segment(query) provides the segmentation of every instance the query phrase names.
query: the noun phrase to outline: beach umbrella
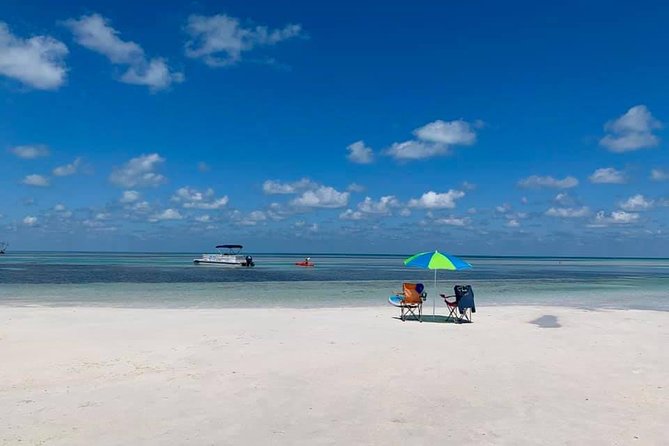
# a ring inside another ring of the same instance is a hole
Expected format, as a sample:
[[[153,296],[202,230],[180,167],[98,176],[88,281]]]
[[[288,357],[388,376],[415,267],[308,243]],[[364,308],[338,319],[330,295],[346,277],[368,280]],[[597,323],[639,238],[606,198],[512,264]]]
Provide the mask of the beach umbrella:
[[[436,310],[437,280],[437,270],[461,270],[470,268],[473,266],[465,261],[455,256],[439,252],[436,250],[433,252],[424,252],[416,254],[404,260],[404,265],[410,267],[415,267],[434,270],[434,285],[433,308],[433,317]]]

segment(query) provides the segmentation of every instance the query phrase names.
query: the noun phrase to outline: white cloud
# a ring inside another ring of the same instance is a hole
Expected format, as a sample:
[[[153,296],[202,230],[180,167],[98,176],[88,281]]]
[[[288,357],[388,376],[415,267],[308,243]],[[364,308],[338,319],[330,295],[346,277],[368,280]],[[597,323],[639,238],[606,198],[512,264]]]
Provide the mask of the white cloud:
[[[646,199],[642,194],[637,194],[630,197],[624,201],[619,204],[620,208],[626,211],[641,211],[646,210],[652,208],[654,204],[654,200]]]
[[[472,129],[469,123],[461,119],[448,122],[441,120],[437,120],[417,129],[413,132],[416,137],[423,141],[448,145],[470,145],[475,143],[476,139],[476,134]]]
[[[313,189],[319,186],[316,183],[306,178],[301,179],[301,180],[290,183],[285,183],[274,180],[266,180],[263,184],[263,192],[268,195],[279,194],[295,194],[308,189]]]
[[[564,192],[560,192],[554,197],[553,201],[558,204],[563,206],[567,206],[573,204],[574,200],[572,198],[568,193]]]
[[[162,175],[155,172],[159,165],[163,164],[164,160],[157,152],[152,154],[144,155],[131,159],[121,167],[114,169],[109,178],[112,183],[118,186],[127,188],[136,187],[155,187],[165,182],[166,178]]]
[[[510,219],[506,222],[506,226],[511,228],[515,228],[520,226],[520,222],[518,220],[514,219]]]
[[[81,164],[81,158],[77,157],[72,163],[57,167],[53,169],[53,175],[58,176],[67,176],[75,174],[78,170]]]
[[[181,83],[185,78],[182,73],[171,72],[166,62],[163,58],[155,58],[143,64],[131,66],[120,78],[122,82],[129,84],[146,86],[153,90],[159,90],[167,88],[173,83]]]
[[[669,180],[669,172],[666,171],[658,168],[659,169],[652,169],[651,172],[651,180],[656,181],[665,181]]]
[[[202,209],[211,210],[220,209],[224,207],[228,204],[229,200],[228,196],[223,196],[216,199],[214,190],[210,188],[203,192],[201,192],[196,189],[189,187],[182,187],[176,191],[172,198],[172,201],[178,202],[185,208]]]
[[[579,208],[557,208],[553,207],[547,210],[545,214],[549,216],[561,218],[579,218],[588,216],[590,213],[590,209],[584,206]]]
[[[34,159],[48,156],[50,152],[48,147],[44,145],[22,145],[10,148],[9,151],[19,158],[26,159]]]
[[[610,167],[608,168],[602,168],[596,169],[593,173],[589,178],[590,182],[598,184],[623,184],[627,182],[627,178],[623,172],[615,169],[615,168]]]
[[[579,181],[575,177],[568,176],[562,179],[557,179],[550,176],[541,176],[533,175],[519,181],[518,186],[526,188],[552,188],[563,189],[572,188],[578,185]]]
[[[163,221],[172,220],[180,220],[184,217],[178,212],[180,211],[170,208],[168,208],[161,212],[152,216],[149,220],[151,222]]]
[[[38,221],[37,217],[31,216],[26,216],[23,220],[23,224],[26,226],[32,227],[37,225]]]
[[[364,141],[360,140],[351,144],[347,148],[348,152],[347,159],[352,162],[359,164],[371,164],[374,160],[373,150],[365,145]]]
[[[394,196],[390,195],[381,197],[378,201],[374,201],[371,197],[367,197],[361,202],[357,206],[358,210],[364,213],[371,214],[378,214],[385,215],[389,214],[393,208],[399,207],[400,204],[398,199]]]
[[[614,120],[609,122],[605,125],[605,129],[608,133],[600,140],[600,144],[605,147],[610,151],[619,153],[654,147],[659,144],[659,138],[653,134],[653,130],[662,128],[662,124],[656,119],[652,115],[645,105],[637,105],[629,109],[625,114]]]
[[[471,124],[463,120],[446,121],[436,120],[412,131],[416,139],[406,141],[392,144],[385,153],[398,161],[405,161],[425,159],[433,157],[446,155],[450,153],[450,147],[454,145],[473,145],[476,141],[476,134],[473,129]]]
[[[364,218],[364,214],[362,212],[358,211],[354,211],[351,209],[347,209],[347,210],[341,213],[340,212],[339,218],[343,220],[351,220],[355,221],[360,220]]]
[[[347,205],[350,194],[349,192],[340,192],[333,188],[328,186],[320,186],[317,188],[312,190],[308,190],[304,192],[298,197],[291,201],[292,206],[300,208],[339,208]]]
[[[209,215],[205,214],[206,215],[202,215],[195,218],[195,220],[201,223],[208,223],[212,221],[211,217]]]
[[[365,189],[363,186],[356,183],[352,183],[347,187],[347,191],[354,193],[359,193],[364,191]]]
[[[135,42],[122,40],[119,36],[119,32],[110,26],[106,18],[98,14],[92,14],[76,19],[65,20],[65,25],[71,30],[77,43],[88,49],[106,56],[113,64],[128,65],[127,71],[121,76],[120,81],[124,83],[147,86],[153,90],[160,90],[168,87],[173,83],[183,82],[183,73],[171,72],[163,58],[155,58],[148,60],[145,55],[144,50]]]
[[[36,174],[32,174],[26,176],[22,181],[23,184],[31,186],[44,187],[49,186],[49,179],[44,176]]]
[[[54,211],[58,212],[62,212],[66,210],[66,206],[60,203],[54,206]]]
[[[449,150],[448,146],[441,144],[429,143],[413,140],[409,140],[399,143],[395,143],[385,152],[390,156],[396,160],[400,161],[419,160],[448,154]]]
[[[290,24],[280,29],[269,29],[265,26],[245,27],[241,25],[239,19],[225,15],[220,14],[211,16],[191,15],[186,26],[186,31],[191,38],[186,44],[186,53],[188,57],[201,59],[208,65],[214,67],[233,65],[239,62],[242,57],[242,53],[250,51],[261,46],[270,46],[289,39],[303,35],[301,25],[297,24]]]
[[[496,212],[504,214],[511,211],[512,208],[510,204],[508,203],[504,203],[504,204],[496,206],[495,209]]]
[[[407,217],[411,215],[411,210],[407,208],[404,208],[400,210],[399,215],[403,217]]]
[[[430,209],[441,209],[446,208],[451,209],[456,207],[456,201],[465,196],[464,191],[454,190],[452,189],[445,193],[439,193],[432,191],[427,192],[417,199],[411,199],[408,204],[411,207]]]
[[[238,225],[247,226],[254,226],[262,222],[266,221],[268,217],[265,212],[257,210],[249,213],[245,215],[238,211],[233,214],[233,218]]]
[[[466,217],[462,218],[451,216],[447,217],[441,218],[433,220],[433,223],[440,224],[462,227],[470,223],[470,219]]]
[[[134,190],[127,190],[123,192],[122,196],[119,200],[120,203],[128,204],[137,202],[140,198],[140,193]]]
[[[12,34],[6,23],[0,21],[0,74],[17,80],[26,85],[36,89],[47,90],[53,90],[59,88],[65,81],[67,70],[64,60],[68,53],[67,47],[61,42],[49,36],[35,36],[28,39],[23,39]]]
[[[604,211],[598,211],[595,217],[595,225],[590,226],[605,226],[609,224],[628,224],[636,222],[639,218],[639,214],[622,211],[614,211],[608,216]]]

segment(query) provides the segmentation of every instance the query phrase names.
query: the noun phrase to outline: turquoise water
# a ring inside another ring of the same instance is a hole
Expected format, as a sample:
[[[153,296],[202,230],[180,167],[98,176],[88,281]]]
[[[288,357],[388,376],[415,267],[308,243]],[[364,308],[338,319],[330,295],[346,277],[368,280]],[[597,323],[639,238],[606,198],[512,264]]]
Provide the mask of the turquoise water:
[[[304,256],[283,254],[253,254],[257,266],[248,270],[193,265],[192,260],[200,253],[59,253],[13,252],[0,258],[0,305],[162,307],[216,308],[221,307],[333,307],[385,305],[389,294],[400,287],[402,281],[417,281],[426,283],[430,305],[433,294],[433,272],[403,267],[403,255],[311,255],[316,268],[299,268],[293,264]],[[527,258],[462,256],[475,266],[472,270],[459,272],[438,271],[438,292],[449,292],[457,282],[473,285],[478,306],[522,304],[559,305],[592,308],[637,308],[669,311],[669,259]]]

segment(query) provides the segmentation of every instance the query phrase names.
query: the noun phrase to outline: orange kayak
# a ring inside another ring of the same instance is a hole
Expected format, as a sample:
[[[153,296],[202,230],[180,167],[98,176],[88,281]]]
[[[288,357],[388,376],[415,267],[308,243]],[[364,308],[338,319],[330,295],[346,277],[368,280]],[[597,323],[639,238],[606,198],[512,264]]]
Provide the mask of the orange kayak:
[[[312,262],[300,261],[302,262],[296,262],[295,264],[296,266],[307,267],[313,267],[316,265]]]

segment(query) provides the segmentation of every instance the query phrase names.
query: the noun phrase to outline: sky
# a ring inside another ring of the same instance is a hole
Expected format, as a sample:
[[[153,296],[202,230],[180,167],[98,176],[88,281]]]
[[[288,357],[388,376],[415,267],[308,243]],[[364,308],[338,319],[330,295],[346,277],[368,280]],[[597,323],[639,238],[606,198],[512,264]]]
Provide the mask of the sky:
[[[669,4],[662,2],[508,2],[478,1],[460,2],[400,1],[393,2],[221,1],[66,2],[1,0],[0,6],[0,238],[19,250],[206,251],[220,243],[242,243],[251,252],[342,252],[407,253],[430,249],[481,255],[612,256],[669,257],[669,162],[666,127],[669,122],[669,60],[664,56],[669,43]]]

